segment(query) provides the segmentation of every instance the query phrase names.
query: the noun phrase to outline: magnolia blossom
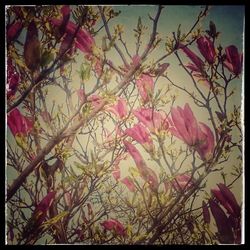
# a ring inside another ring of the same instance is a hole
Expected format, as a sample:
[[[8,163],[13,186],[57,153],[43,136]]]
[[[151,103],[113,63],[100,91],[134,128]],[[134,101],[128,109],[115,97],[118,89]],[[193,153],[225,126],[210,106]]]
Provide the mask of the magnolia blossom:
[[[16,108],[12,110],[8,116],[7,121],[7,123],[14,137],[15,136],[25,136],[31,131],[33,127],[33,123],[29,117],[23,116],[17,108]]]
[[[205,71],[204,70],[204,62],[193,52],[188,48],[183,45],[181,45],[181,48],[183,51],[189,58],[192,62],[193,63],[189,63],[186,65],[186,68],[190,69],[193,76],[194,77],[196,78],[198,82],[202,83],[208,88],[210,88],[210,84],[207,78],[207,75]],[[203,53],[205,45],[204,44],[203,40],[199,40],[200,48],[205,58],[207,57],[209,61],[214,62],[214,57],[212,51],[210,54],[208,51],[207,55],[205,52]]]
[[[197,151],[201,157],[202,160],[211,159],[212,155],[213,157],[214,143],[214,136],[210,128],[205,124],[201,122],[199,124],[199,144],[197,147]]]
[[[125,134],[131,137],[139,143],[143,145],[147,150],[152,152],[153,150],[153,141],[150,135],[150,134],[147,129],[140,123],[135,125],[131,128],[129,128],[125,130]]]
[[[122,119],[127,116],[128,111],[127,107],[127,103],[125,99],[123,98],[119,98],[117,102],[117,103],[112,105],[107,108],[107,111],[109,111],[116,115],[118,118]]]
[[[128,189],[132,192],[135,192],[136,190],[136,186],[135,185],[129,176],[126,177],[121,180],[122,183],[126,185]]]
[[[213,42],[206,36],[202,36],[198,38],[197,41],[198,48],[201,53],[205,59],[206,59],[209,64],[213,64],[215,62],[216,54]]]
[[[211,199],[209,201],[209,205],[213,216],[215,220],[217,228],[218,228],[218,234],[220,243],[234,243],[234,237],[232,228],[226,215],[219,205]]]
[[[110,230],[108,231],[114,230],[114,231],[117,235],[124,236],[126,235],[126,232],[124,226],[123,227],[122,223],[115,219],[111,219],[107,220],[103,221],[105,222],[100,223],[104,228],[106,230]]]
[[[207,160],[211,158],[213,154],[214,146],[214,136],[211,130],[208,126],[203,123],[198,123],[189,105],[185,104],[184,108],[179,107],[171,109],[171,115],[172,121],[170,118],[169,121],[172,126],[169,130],[175,136],[184,141],[187,145],[195,147],[200,156],[202,160]]]
[[[180,44],[180,47],[182,50],[193,63],[200,72],[202,72],[204,67],[204,63],[200,57],[199,57],[191,50],[186,46],[182,44]]]
[[[140,95],[144,103],[147,103],[152,98],[153,94],[154,86],[154,82],[152,77],[148,75],[144,74],[142,74],[139,79],[136,80],[136,85],[138,89]]]
[[[234,45],[230,45],[232,46],[228,46],[225,50],[226,54],[226,59],[223,63],[226,68],[231,72],[236,75],[238,75],[240,74],[242,70],[243,58],[243,53],[239,53],[237,47],[234,46]]]
[[[59,31],[60,29],[62,34],[63,33],[65,32],[69,35],[74,35],[77,29],[77,25],[70,21],[68,17],[69,15],[69,11],[67,7],[64,7],[64,9],[60,11],[62,11],[63,17],[62,19],[58,19],[54,18],[50,19],[51,23],[56,27],[59,27]],[[76,47],[82,51],[83,52],[88,54],[91,53],[94,45],[94,40],[93,38],[88,31],[82,28],[80,28],[77,33],[76,35],[76,39],[75,43]]]
[[[21,21],[17,21],[13,23],[7,28],[7,42],[10,43],[10,42],[15,40],[20,34],[22,30],[23,26],[22,22]]]
[[[234,195],[226,185],[222,183],[216,184],[220,189],[211,189],[211,192],[216,199],[220,203],[218,203],[211,198],[209,201],[210,209],[215,220],[218,230],[218,234],[220,243],[233,244],[231,243],[241,244],[241,208],[236,199]],[[220,205],[226,209],[228,216],[220,206]]]
[[[211,191],[212,193],[221,204],[223,206],[224,206],[228,213],[228,214],[233,216],[237,218],[238,217],[240,217],[241,211],[241,209],[234,195],[226,185],[222,183],[216,185],[220,188],[218,189],[211,189]]]
[[[154,133],[158,133],[161,131],[165,131],[168,129],[169,125],[167,121],[167,117],[165,113],[156,111],[150,108],[140,108],[138,109],[133,111],[133,113],[141,123],[142,123],[148,128],[150,132]]]
[[[159,184],[157,176],[153,170],[147,167],[147,166],[141,155],[134,145],[125,140],[124,139],[124,144],[126,148],[126,149],[130,154],[134,160],[141,176],[144,180],[144,181],[148,183],[151,190],[156,191],[157,191]]]

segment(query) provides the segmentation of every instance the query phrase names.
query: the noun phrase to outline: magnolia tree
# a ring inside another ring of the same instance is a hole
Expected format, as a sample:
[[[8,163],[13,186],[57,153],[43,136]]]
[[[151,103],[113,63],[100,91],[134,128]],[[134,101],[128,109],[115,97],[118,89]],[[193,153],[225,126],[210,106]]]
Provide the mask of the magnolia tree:
[[[7,78],[6,82],[7,126],[6,240],[7,244],[228,244],[240,244],[242,240],[242,184],[242,147],[241,102],[233,97],[241,87],[242,53],[234,44],[222,44],[220,39],[224,34],[212,20],[208,26],[203,25],[212,9],[206,6],[200,7],[190,27],[183,28],[179,24],[170,34],[162,34],[158,31],[161,17],[168,14],[168,6],[150,6],[146,16],[137,18],[137,25],[125,29],[118,19],[122,13],[118,7],[94,6],[8,6],[6,10],[6,48]],[[183,74],[185,83],[178,76]]]

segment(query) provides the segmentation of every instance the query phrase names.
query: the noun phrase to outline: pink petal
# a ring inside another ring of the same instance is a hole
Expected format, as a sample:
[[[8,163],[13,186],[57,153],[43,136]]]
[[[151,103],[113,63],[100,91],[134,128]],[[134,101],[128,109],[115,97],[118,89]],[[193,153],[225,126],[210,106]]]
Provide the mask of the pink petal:
[[[135,192],[136,190],[136,188],[133,182],[130,178],[131,177],[126,177],[122,179],[121,182],[126,185],[128,189],[132,192]]]

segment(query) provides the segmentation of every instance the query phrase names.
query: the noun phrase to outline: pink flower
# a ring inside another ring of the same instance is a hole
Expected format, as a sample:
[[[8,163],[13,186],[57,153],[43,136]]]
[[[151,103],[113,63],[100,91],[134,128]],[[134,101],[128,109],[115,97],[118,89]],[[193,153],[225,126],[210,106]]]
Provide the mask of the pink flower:
[[[182,50],[187,56],[194,64],[200,72],[202,72],[204,67],[204,62],[192,51],[186,46],[185,46],[181,44],[180,47]]]
[[[135,185],[129,176],[124,178],[121,180],[122,183],[126,185],[128,189],[132,192],[135,192],[136,190],[136,186]]]
[[[241,213],[241,209],[234,195],[227,186],[222,183],[216,185],[220,188],[218,189],[211,189],[211,191],[212,193],[221,204],[223,206],[224,206],[228,213],[236,218],[240,217]]]
[[[214,137],[213,133],[209,127],[205,124],[200,122],[199,125],[199,143],[197,147],[197,151],[199,154],[202,160],[209,160],[213,156],[214,146]]]
[[[116,115],[118,118],[122,119],[127,116],[128,111],[127,108],[127,103],[125,99],[123,98],[119,98],[116,104],[112,105],[106,109]]]
[[[243,53],[239,53],[237,47],[233,46],[235,45],[230,45],[232,46],[229,46],[225,49],[226,53],[226,59],[223,63],[225,67],[227,67],[228,70],[237,76],[238,75],[240,74],[242,70],[243,58]]]
[[[153,170],[147,167],[147,166],[141,155],[134,145],[125,140],[124,139],[124,144],[126,148],[126,149],[130,154],[134,160],[141,176],[144,180],[144,181],[148,183],[151,190],[156,191],[157,191],[159,185],[157,176]]]
[[[192,110],[190,108],[189,104],[185,104],[184,109],[178,106],[177,108],[172,108],[171,111],[172,123],[173,121],[174,126],[169,129],[171,133],[183,141],[190,146],[196,145],[198,141],[198,124],[196,119],[193,114]]]
[[[153,109],[149,108],[139,108],[141,109],[134,110],[133,113],[141,123],[142,123],[148,128],[150,132],[154,133],[158,133],[163,130],[167,130],[169,126],[167,121],[167,117],[165,113],[163,112],[154,111]]]
[[[77,90],[76,91],[77,95],[80,101],[80,103],[83,103],[85,100],[85,93],[83,89],[79,89]]]
[[[20,21],[16,21],[7,28],[7,42],[10,43],[10,42],[15,40],[20,34],[22,30],[23,26],[22,22]]]
[[[8,99],[12,96],[14,96],[17,90],[18,85],[20,80],[20,76],[18,72],[17,73],[12,63],[12,62],[10,58],[8,58],[7,76],[7,99]]]
[[[125,134],[131,137],[139,143],[143,145],[147,150],[152,152],[153,150],[153,141],[151,137],[149,132],[148,131],[144,126],[139,123],[139,124],[134,125],[132,128],[129,128],[125,130]]]
[[[213,133],[209,127],[203,123],[198,123],[189,105],[186,103],[183,109],[179,107],[171,109],[171,114],[172,120],[169,119],[170,124],[173,125],[169,130],[175,136],[184,141],[187,145],[195,147],[200,156],[202,160],[208,160],[212,157],[214,148],[214,137]]]
[[[33,127],[33,123],[29,117],[23,116],[17,108],[16,108],[12,110],[8,116],[7,123],[13,135],[13,136],[20,135],[25,136],[31,131]]]
[[[218,228],[218,234],[219,242],[222,243],[227,244],[234,243],[234,238],[233,231],[227,216],[226,215],[219,205],[211,199],[209,201],[209,205],[213,216],[215,220],[217,228]]]
[[[108,231],[114,230],[117,235],[124,236],[126,235],[126,232],[124,226],[123,227],[122,223],[115,219],[110,219],[108,220],[103,221],[105,222],[100,223],[104,228],[106,230],[110,230]]]
[[[154,84],[153,78],[145,74],[142,74],[138,80],[136,80],[136,85],[138,89],[140,95],[144,103],[146,103],[151,100],[152,96],[153,96]]]
[[[192,178],[189,174],[180,174],[176,176],[174,180],[172,180],[172,183],[171,181],[173,188],[174,186],[174,189],[180,192],[181,191],[191,188],[193,185],[194,184]]]
[[[94,95],[91,95],[88,99],[88,101],[90,101],[94,110],[95,113],[97,111],[103,106],[104,102],[103,98],[98,95],[92,94]]]
[[[94,45],[94,40],[93,38],[88,31],[82,28],[80,28],[77,33],[76,35],[76,39],[75,44],[78,49],[80,49],[83,53],[87,53],[88,54],[92,53],[92,49]],[[65,21],[67,20],[67,16],[63,16],[65,17],[63,19],[59,19],[53,18],[50,20],[53,26],[59,27],[59,29],[63,30],[63,34],[61,35],[63,35],[65,31],[68,35],[74,35],[77,28],[77,25],[75,24],[71,21]]]
[[[216,54],[213,42],[206,36],[201,36],[201,37],[197,39],[197,42],[198,48],[203,56],[207,61],[209,64],[213,64],[215,62]]]

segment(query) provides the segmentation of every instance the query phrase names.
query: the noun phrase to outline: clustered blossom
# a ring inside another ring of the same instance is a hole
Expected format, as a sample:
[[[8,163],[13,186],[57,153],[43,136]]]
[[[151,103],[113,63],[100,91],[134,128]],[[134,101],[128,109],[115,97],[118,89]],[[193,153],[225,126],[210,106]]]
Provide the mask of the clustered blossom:
[[[218,237],[220,243],[231,244],[235,243],[240,245],[241,241],[241,208],[236,199],[234,195],[226,185],[222,183],[216,185],[220,188],[218,189],[211,189],[211,192],[216,200],[212,199],[214,198],[209,199],[209,206],[212,214],[215,220],[218,231]],[[203,209],[204,222],[210,223],[210,219],[207,211]],[[227,215],[222,208],[222,206],[227,211]],[[204,202],[203,205],[204,207]]]
[[[67,33],[65,34],[69,37],[74,35],[77,29],[77,25],[71,21],[69,19],[70,11],[69,6],[66,6],[62,7],[61,12],[64,18],[60,19],[53,18],[49,21],[51,21],[52,25],[59,28],[61,34]],[[77,33],[76,36],[75,46],[84,53],[89,54],[91,55],[94,44],[94,40],[90,33],[86,30],[82,28],[80,28]]]
[[[144,160],[139,152],[134,145],[133,145],[129,142],[125,140],[124,139],[124,144],[127,150],[134,160],[141,176],[144,180],[144,181],[148,183],[151,190],[153,191],[157,191],[159,185],[158,178],[156,174],[151,168],[147,167],[147,166]]]
[[[122,224],[122,223],[115,219],[111,219],[107,220],[103,221],[105,222],[100,223],[103,227],[106,230],[111,231],[113,230],[117,235],[124,236],[126,235],[126,231],[123,225]]]
[[[171,109],[171,119],[168,120],[172,126],[168,129],[173,135],[182,140],[188,145],[193,147],[196,149],[202,160],[208,160],[212,157],[214,149],[214,136],[211,130],[206,124],[202,123],[198,123],[189,105],[190,104],[185,104],[184,108],[179,107]]]
[[[15,136],[27,136],[29,132],[33,129],[33,123],[31,119],[25,116],[23,116],[19,110],[20,109],[14,108],[10,113],[7,118],[7,123],[14,137]]]
[[[159,133],[162,131],[164,131],[168,130],[169,125],[167,119],[167,115],[163,112],[156,111],[150,108],[139,108],[135,110],[134,109],[133,113],[138,120],[148,128],[150,132],[158,134]]]
[[[182,50],[192,62],[187,64],[186,67],[191,70],[192,73],[194,77],[198,78],[198,82],[199,81],[203,83],[209,88],[210,88],[210,84],[208,80],[207,81],[207,76],[205,70],[205,64],[203,60],[195,53],[186,46],[187,45],[180,44],[180,47]],[[215,62],[216,57],[216,53],[214,45],[210,38],[206,36],[202,36],[197,39],[197,45],[200,52],[208,63],[211,65]]]
[[[152,152],[153,150],[153,141],[148,130],[142,124],[138,123],[131,128],[126,129],[124,133],[129,136],[131,137],[139,143],[143,145],[148,151]]]

